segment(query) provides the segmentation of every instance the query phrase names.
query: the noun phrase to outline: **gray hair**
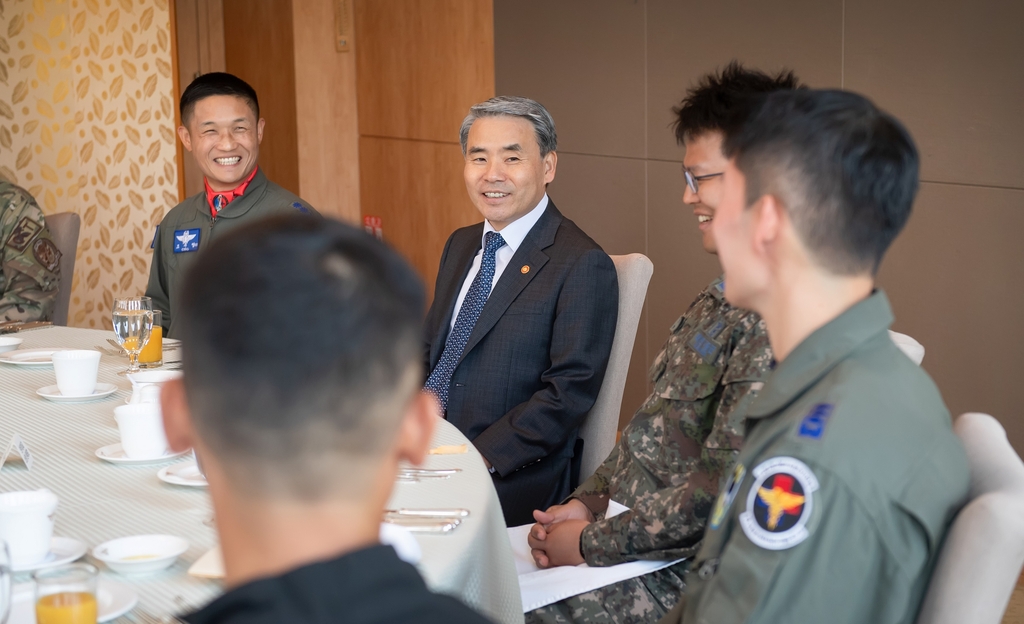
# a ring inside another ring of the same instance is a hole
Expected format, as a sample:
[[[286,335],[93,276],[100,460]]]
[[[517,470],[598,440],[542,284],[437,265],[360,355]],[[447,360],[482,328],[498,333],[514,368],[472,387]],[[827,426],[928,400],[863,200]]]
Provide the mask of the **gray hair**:
[[[462,123],[460,130],[460,141],[463,153],[466,156],[468,136],[471,127],[478,118],[485,117],[505,116],[520,117],[529,121],[534,127],[537,141],[542,157],[557,149],[557,137],[554,122],[549,112],[540,103],[528,98],[512,96],[498,96],[481,103],[472,106],[468,114]]]

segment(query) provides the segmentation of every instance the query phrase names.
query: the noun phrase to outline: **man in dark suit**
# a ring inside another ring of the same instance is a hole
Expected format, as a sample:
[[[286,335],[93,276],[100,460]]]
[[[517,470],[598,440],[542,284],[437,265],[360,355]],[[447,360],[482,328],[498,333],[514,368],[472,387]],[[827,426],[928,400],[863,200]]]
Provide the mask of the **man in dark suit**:
[[[486,222],[455,231],[447,242],[440,263],[433,302],[425,322],[425,358],[429,377],[425,386],[439,398],[444,415],[474,443],[491,471],[508,525],[531,523],[533,509],[544,509],[568,496],[579,476],[578,429],[597,398],[605,373],[617,319],[618,287],[613,262],[596,243],[557,210],[546,194],[546,186],[554,179],[557,161],[554,123],[546,109],[534,100],[514,97],[498,97],[472,107],[460,131],[467,191]]]

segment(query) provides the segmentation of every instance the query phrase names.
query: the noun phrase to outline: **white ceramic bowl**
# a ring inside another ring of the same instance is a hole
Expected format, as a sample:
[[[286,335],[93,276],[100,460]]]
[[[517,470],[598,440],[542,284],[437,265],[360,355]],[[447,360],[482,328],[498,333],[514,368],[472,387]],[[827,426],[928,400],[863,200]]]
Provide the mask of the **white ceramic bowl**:
[[[188,550],[189,545],[186,539],[169,535],[138,535],[111,540],[95,547],[92,552],[93,557],[105,563],[111,570],[124,574],[134,574],[154,572],[170,567],[180,555]]]
[[[0,337],[0,353],[15,350],[23,343],[23,339],[15,337]]]

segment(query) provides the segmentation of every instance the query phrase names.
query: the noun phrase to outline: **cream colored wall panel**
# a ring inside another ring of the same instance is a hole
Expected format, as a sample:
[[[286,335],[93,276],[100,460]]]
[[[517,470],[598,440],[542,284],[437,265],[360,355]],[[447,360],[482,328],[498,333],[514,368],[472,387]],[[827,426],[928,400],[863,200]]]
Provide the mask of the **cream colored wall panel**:
[[[933,376],[954,416],[967,411],[989,412],[1003,423],[1017,452],[1024,452],[1024,386],[1021,382],[1021,355],[1024,351],[1024,330],[1020,327],[1024,312],[1024,247],[1019,240],[1024,228],[1024,191],[931,184],[923,185],[908,227],[895,242],[880,271],[879,282],[892,300],[896,317],[894,329],[917,338],[926,348],[923,366]]]
[[[67,211],[80,213],[82,220],[69,321],[73,326],[109,328],[113,297],[139,294],[145,290],[151,258],[150,242],[156,225],[168,209],[177,203],[178,187],[175,146],[174,105],[169,9],[167,0],[138,0],[115,3],[75,0],[60,2],[6,2],[4,6],[5,27],[0,34],[0,172],[33,193],[46,214]]]

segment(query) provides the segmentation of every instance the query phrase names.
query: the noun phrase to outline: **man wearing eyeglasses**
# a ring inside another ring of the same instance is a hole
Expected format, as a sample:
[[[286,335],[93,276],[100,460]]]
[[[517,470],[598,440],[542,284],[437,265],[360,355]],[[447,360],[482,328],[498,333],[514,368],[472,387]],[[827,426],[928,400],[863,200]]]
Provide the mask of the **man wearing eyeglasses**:
[[[724,282],[720,276],[701,292],[691,306],[671,327],[669,338],[649,372],[654,390],[622,433],[620,441],[601,467],[562,504],[536,513],[529,539],[535,561],[541,567],[586,564],[599,568],[637,560],[662,561],[665,567],[539,608],[525,615],[528,623],[601,622],[635,623],[655,621],[676,605],[684,589],[683,576],[698,549],[721,483],[725,481],[742,444],[744,408],[762,386],[773,362],[764,323],[756,313],[732,307],[724,298]],[[772,76],[732,63],[721,71],[704,76],[676,109],[675,137],[686,148],[683,171],[686,183],[682,201],[693,210],[706,252],[718,254],[710,227],[722,194],[721,177],[728,162],[722,150],[723,128],[744,100],[757,94],[800,87],[791,71]]]

